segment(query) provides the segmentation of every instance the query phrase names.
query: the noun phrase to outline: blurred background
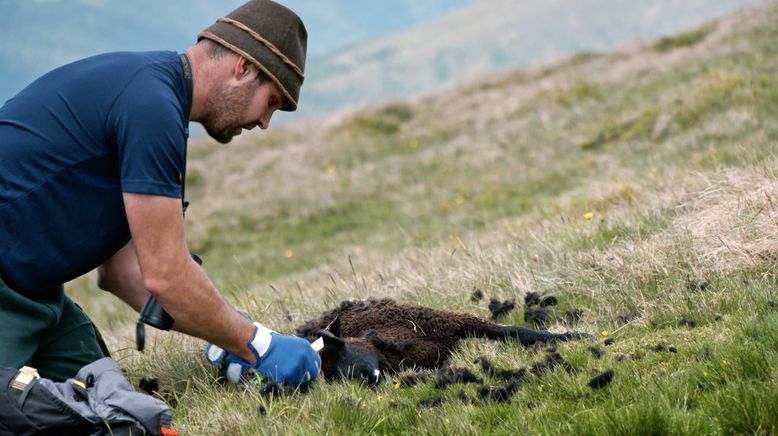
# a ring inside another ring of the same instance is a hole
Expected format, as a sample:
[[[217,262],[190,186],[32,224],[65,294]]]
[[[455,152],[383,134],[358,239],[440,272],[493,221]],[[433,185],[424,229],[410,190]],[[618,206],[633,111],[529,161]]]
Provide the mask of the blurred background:
[[[348,0],[280,0],[303,18],[309,33],[309,53],[300,109],[294,114],[279,114],[273,121],[281,123],[359,104],[410,97],[442,88],[469,78],[551,59],[570,53],[608,50],[638,39],[654,38],[685,30],[749,4],[757,0],[444,0],[378,0],[367,2]],[[0,79],[0,102],[4,102],[37,77],[58,66],[80,58],[108,51],[163,49],[181,51],[194,42],[197,33],[216,19],[242,4],[243,0],[134,0],[0,0]]]

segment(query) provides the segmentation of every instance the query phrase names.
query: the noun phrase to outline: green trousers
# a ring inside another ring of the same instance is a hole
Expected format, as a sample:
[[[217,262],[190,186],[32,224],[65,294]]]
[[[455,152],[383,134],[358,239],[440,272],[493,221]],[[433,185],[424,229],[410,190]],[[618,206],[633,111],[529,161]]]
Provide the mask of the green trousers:
[[[36,368],[41,376],[56,381],[62,381],[74,377],[80,368],[107,355],[107,351],[94,325],[84,312],[62,291],[52,297],[32,300],[17,293],[0,280],[0,367],[9,367],[20,368],[25,365]]]

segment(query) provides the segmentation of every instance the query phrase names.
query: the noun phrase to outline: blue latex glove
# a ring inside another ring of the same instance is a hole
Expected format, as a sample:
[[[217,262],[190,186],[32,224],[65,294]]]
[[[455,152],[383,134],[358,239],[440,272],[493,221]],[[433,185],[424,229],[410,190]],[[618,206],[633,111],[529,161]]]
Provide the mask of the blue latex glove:
[[[254,366],[237,355],[227,352],[212,343],[206,347],[206,359],[213,364],[222,364],[227,379],[234,383],[239,383],[242,375],[248,370],[252,369],[274,381],[291,385],[298,385],[314,379],[319,375],[321,362],[320,357],[307,340],[294,336],[282,335],[255,322],[256,331],[252,339],[247,345],[254,352],[256,360]]]

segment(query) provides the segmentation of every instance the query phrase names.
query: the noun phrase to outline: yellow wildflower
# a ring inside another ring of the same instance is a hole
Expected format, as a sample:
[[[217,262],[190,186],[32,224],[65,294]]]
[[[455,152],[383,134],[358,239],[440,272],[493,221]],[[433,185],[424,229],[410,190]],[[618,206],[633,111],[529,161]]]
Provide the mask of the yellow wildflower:
[[[583,215],[583,218],[587,220],[591,220],[593,218],[593,214],[592,212],[588,212]]]
[[[287,258],[291,258],[295,255],[294,254],[292,250],[287,250],[284,252],[284,256]]]
[[[609,331],[607,330],[603,330],[601,333],[602,336],[604,337],[608,337],[609,335]]]

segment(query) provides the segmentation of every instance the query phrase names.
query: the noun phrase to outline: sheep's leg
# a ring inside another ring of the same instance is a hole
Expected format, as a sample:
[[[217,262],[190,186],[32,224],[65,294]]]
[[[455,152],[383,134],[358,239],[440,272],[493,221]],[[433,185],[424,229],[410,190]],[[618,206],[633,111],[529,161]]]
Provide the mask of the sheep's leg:
[[[379,350],[399,353],[403,353],[409,346],[413,345],[413,341],[409,340],[400,341],[398,342],[389,340],[374,330],[370,330],[365,333],[365,337]]]
[[[483,336],[490,339],[503,341],[512,340],[517,340],[523,345],[531,345],[537,343],[545,343],[555,341],[564,341],[583,338],[585,335],[573,332],[557,333],[535,330],[530,328],[515,326],[503,326],[496,325],[492,326],[485,326],[481,332]]]

